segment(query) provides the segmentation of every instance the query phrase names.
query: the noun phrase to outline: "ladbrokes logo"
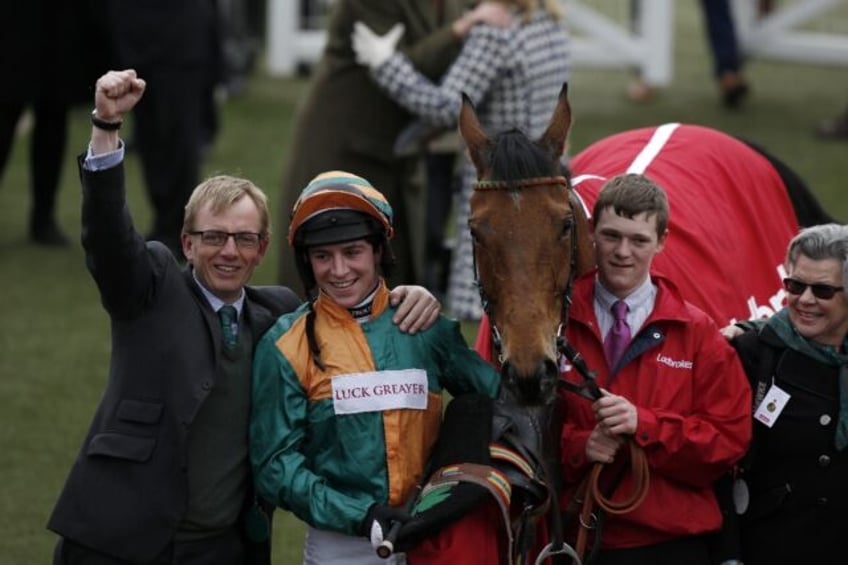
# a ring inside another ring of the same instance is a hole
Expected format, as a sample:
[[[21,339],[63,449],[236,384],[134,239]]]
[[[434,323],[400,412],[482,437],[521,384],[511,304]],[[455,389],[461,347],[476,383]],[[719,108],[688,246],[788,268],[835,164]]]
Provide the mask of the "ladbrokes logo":
[[[672,368],[681,369],[686,369],[691,370],[693,366],[693,362],[688,360],[676,360],[666,355],[658,354],[656,358],[658,362],[666,365]]]
[[[750,320],[768,318],[785,306],[786,302],[787,293],[782,287],[781,281],[788,275],[782,263],[776,266],[777,276],[777,290],[768,300],[768,304],[758,304],[757,299],[753,296],[749,296],[746,302],[748,308]],[[738,322],[737,318],[733,317],[727,323],[732,324]]]

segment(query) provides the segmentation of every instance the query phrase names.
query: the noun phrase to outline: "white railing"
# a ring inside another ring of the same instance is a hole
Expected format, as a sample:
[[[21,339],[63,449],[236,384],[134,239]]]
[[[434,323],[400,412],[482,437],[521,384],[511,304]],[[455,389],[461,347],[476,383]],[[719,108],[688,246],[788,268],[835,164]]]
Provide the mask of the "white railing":
[[[642,0],[635,21],[623,23],[592,6],[592,2],[579,0],[562,0],[573,39],[573,63],[575,67],[624,68],[636,71],[651,86],[666,86],[672,81],[674,23],[673,0]],[[760,18],[756,11],[757,0],[732,0],[737,31],[742,49],[748,56],[827,65],[848,65],[848,30],[832,33],[804,31],[797,28],[848,0],[797,0],[793,2],[776,2],[773,12]],[[299,0],[269,0],[268,19],[268,66],[270,74],[285,76],[294,74],[299,64],[313,64],[318,60],[326,40],[324,31],[303,29],[300,23]]]
[[[840,21],[841,32],[812,31],[801,29],[804,25],[829,13],[841,5],[846,4],[846,0],[798,0],[794,2],[775,2],[775,10],[761,17],[756,12],[756,0],[733,0],[733,7],[738,37],[742,51],[750,57],[774,59],[799,63],[844,66],[848,66],[848,22]]]
[[[569,26],[573,33],[573,62],[574,66],[631,68],[638,70],[648,83],[658,85],[669,84],[672,75],[673,0],[642,0],[639,17],[630,30],[630,24],[621,24],[581,0],[562,0]],[[270,0],[268,12],[268,67],[271,74],[285,76],[293,74],[300,63],[311,64],[318,60],[325,42],[324,30],[305,30],[300,27],[299,0]]]

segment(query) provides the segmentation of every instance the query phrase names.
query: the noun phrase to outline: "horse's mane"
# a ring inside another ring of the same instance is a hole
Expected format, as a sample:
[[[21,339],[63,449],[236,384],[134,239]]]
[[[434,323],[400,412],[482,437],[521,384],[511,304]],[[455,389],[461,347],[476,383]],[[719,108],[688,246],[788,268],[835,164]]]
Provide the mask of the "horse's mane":
[[[490,155],[490,180],[497,180],[510,181],[538,177],[551,176],[559,174],[557,163],[545,149],[537,143],[530,140],[523,131],[515,128],[498,134],[492,141],[492,149]]]

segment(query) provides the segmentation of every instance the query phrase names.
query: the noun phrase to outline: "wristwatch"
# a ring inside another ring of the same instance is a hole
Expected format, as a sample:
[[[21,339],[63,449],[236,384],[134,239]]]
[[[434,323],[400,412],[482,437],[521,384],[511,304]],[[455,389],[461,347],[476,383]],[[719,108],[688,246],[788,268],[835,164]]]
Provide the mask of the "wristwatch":
[[[91,114],[91,123],[95,128],[107,131],[114,131],[119,130],[122,124],[122,120],[119,120],[112,122],[104,120],[97,116],[96,111],[98,110],[94,109]]]

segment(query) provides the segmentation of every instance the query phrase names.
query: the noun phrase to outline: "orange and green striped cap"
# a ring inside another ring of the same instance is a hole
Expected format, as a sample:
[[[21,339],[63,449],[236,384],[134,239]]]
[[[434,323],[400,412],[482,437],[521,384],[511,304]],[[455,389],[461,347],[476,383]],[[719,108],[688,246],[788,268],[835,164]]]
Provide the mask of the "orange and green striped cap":
[[[347,172],[335,170],[322,173],[316,176],[301,193],[292,210],[288,234],[288,241],[292,246],[298,229],[306,222],[325,212],[336,210],[352,210],[364,213],[378,220],[385,230],[387,238],[393,237],[393,211],[385,196],[363,178]]]

